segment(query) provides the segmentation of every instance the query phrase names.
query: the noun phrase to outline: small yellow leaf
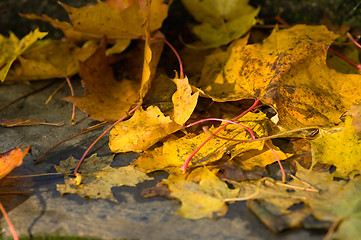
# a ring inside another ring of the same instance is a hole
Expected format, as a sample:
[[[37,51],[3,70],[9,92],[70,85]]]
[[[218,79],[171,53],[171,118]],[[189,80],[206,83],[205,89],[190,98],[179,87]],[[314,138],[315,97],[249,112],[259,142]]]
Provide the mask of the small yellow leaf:
[[[146,110],[139,108],[129,120],[119,123],[112,129],[110,133],[109,144],[111,151],[116,153],[123,152],[133,151],[138,152],[143,151],[147,149],[168,135],[180,129],[181,126],[172,121],[169,117],[165,117],[158,107],[149,106]]]
[[[172,99],[174,106],[174,111],[172,119],[177,123],[181,125],[182,125],[189,119],[195,108],[196,107],[199,94],[199,92],[192,94],[192,89],[188,82],[188,78],[187,77],[181,78],[177,78],[177,75],[176,78],[172,80],[177,86],[177,91],[173,94]]]

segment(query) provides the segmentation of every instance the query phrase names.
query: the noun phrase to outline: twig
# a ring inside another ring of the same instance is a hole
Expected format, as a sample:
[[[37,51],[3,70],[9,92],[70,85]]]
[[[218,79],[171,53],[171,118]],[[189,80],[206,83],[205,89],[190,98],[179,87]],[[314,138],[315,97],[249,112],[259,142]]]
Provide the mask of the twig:
[[[0,112],[1,111],[5,109],[15,103],[22,99],[27,97],[31,95],[41,91],[52,85],[55,81],[52,81],[52,82],[38,89],[34,90],[33,91],[26,94],[6,104],[0,108]]]
[[[71,118],[70,123],[71,125],[75,125],[76,124],[75,117],[75,104],[73,103],[72,117]],[[68,76],[66,78],[66,82],[67,82],[71,92],[71,96],[75,97],[73,96],[75,96],[73,88],[70,80]]]
[[[45,104],[49,104],[49,103],[52,99],[55,94],[65,85],[66,81],[65,81],[61,83],[57,88],[48,98],[45,102]]]
[[[109,123],[105,122],[101,124],[98,124],[87,129],[84,129],[80,132],[68,138],[61,141],[54,145],[44,152],[40,158],[34,160],[35,163],[39,163],[43,160],[46,155],[47,154],[52,150],[63,143],[76,137],[80,135],[91,131],[98,128],[105,126],[105,125]]]

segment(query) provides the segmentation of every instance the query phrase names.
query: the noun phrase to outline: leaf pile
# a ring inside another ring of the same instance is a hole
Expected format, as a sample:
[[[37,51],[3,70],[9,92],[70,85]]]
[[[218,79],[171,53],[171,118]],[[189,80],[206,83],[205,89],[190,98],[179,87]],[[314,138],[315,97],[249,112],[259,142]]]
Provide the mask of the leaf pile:
[[[109,146],[113,153],[139,152],[139,158],[126,167],[111,168],[112,157],[98,157],[94,155],[84,161],[79,170],[80,174],[74,179],[69,172],[75,168],[77,160],[70,157],[54,168],[65,176],[65,183],[56,187],[62,194],[74,193],[84,197],[116,200],[111,191],[112,186],[132,185],[152,179],[146,174],[157,171],[166,171],[170,175],[152,189],[153,193],[144,196],[160,195],[178,199],[181,203],[178,213],[187,218],[194,219],[221,217],[227,213],[229,203],[248,200],[248,207],[271,229],[277,232],[288,228],[303,227],[328,229],[332,226],[339,225],[332,237],[355,239],[361,234],[357,227],[360,222],[358,205],[360,201],[360,119],[361,89],[354,86],[361,85],[361,75],[356,71],[346,70],[342,73],[330,67],[345,69],[341,62],[327,59],[327,49],[340,36],[323,26],[298,25],[282,30],[275,27],[270,35],[259,42],[249,44],[247,32],[258,22],[256,18],[261,9],[250,6],[246,0],[221,1],[182,0],[184,5],[196,22],[190,26],[197,41],[186,43],[181,56],[185,61],[186,76],[181,65],[174,77],[169,77],[160,62],[166,40],[161,27],[170,7],[161,0],[110,0],[79,8],[74,8],[61,3],[72,22],[62,22],[45,15],[40,16],[29,14],[24,17],[46,21],[64,32],[66,41],[42,39],[46,34],[36,30],[20,40],[10,33],[9,37],[1,37],[1,41],[10,51],[1,52],[1,80],[6,82],[42,79],[80,75],[85,90],[83,96],[69,96],[65,100],[73,103],[95,120],[104,121],[115,121],[123,117],[131,108],[133,113],[127,120],[117,123],[110,133]],[[288,176],[286,183],[279,181],[280,171],[274,168],[276,161],[282,161]],[[187,126],[199,120],[200,125]],[[354,59],[358,58],[357,51],[353,51]],[[292,210],[293,205],[303,207]],[[185,174],[179,169],[188,170]],[[334,177],[342,179],[335,182]],[[331,165],[337,170],[331,171]]]

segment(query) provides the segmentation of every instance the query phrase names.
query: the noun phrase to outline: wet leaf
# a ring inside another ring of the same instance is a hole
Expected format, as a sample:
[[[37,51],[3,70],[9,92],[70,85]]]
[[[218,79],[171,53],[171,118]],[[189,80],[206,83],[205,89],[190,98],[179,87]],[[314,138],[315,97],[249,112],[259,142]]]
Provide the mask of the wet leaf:
[[[169,117],[165,117],[158,107],[149,106],[146,110],[142,110],[140,107],[129,120],[122,122],[118,123],[110,132],[109,144],[111,151],[116,153],[132,151],[139,152],[143,151],[147,149],[168,135],[180,129],[181,127],[180,125],[172,121]]]
[[[202,24],[193,27],[192,29],[195,35],[200,39],[203,44],[197,44],[196,47],[207,48],[216,47],[227,44],[245,34],[257,21],[255,19],[261,8],[256,9],[249,5],[248,4],[248,0],[231,0],[227,1],[219,0],[207,0],[203,1],[199,0],[182,0],[183,4],[193,17]]]
[[[1,82],[4,82],[10,68],[15,60],[35,42],[39,39],[41,39],[48,34],[45,32],[41,32],[36,28],[33,32],[31,32],[20,40],[10,31],[8,38],[0,35],[0,42],[2,46],[2,49],[0,53],[0,78]]]
[[[22,151],[20,147],[12,149],[12,150],[0,154],[0,179],[4,178],[7,174],[8,174],[16,167],[20,166],[22,163],[25,156],[29,151],[30,150],[30,146],[28,146]]]

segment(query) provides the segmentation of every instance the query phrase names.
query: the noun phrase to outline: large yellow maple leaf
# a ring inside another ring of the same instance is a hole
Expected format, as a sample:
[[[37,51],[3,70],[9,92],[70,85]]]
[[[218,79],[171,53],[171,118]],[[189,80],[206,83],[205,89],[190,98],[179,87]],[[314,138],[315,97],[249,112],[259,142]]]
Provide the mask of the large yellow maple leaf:
[[[361,89],[353,87],[361,84],[361,76],[356,74],[343,74],[329,68],[326,63],[327,47],[339,36],[329,31],[323,26],[315,26],[297,25],[289,29],[283,30],[275,29],[271,35],[260,44],[245,45],[243,43],[231,45],[227,52],[217,52],[206,59],[199,85],[202,90],[216,101],[234,101],[246,98],[259,98],[264,102],[274,107],[278,112],[281,125],[288,128],[316,125],[325,125],[337,123],[341,115],[353,104],[361,102]]]

